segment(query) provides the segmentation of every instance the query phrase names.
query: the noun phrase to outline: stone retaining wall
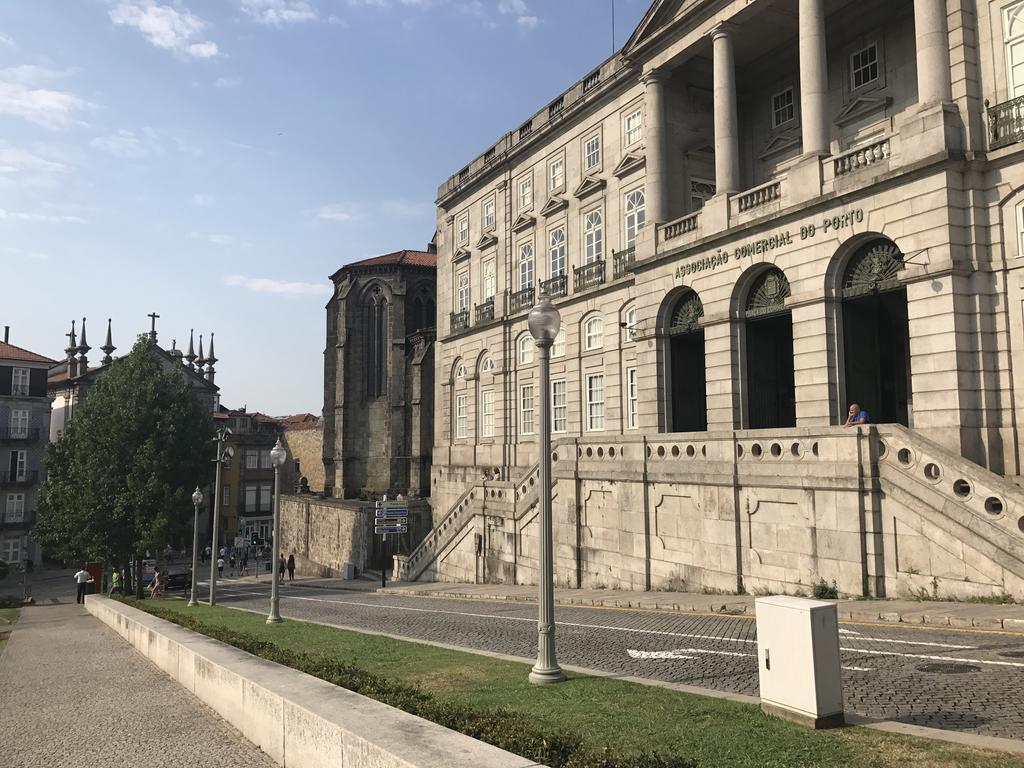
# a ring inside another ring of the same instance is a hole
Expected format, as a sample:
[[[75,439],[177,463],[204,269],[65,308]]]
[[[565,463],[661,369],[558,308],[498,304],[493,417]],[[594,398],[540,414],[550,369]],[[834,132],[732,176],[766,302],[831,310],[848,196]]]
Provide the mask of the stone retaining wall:
[[[86,609],[117,632],[137,650],[220,715],[279,764],[288,768],[316,768],[341,765],[350,768],[424,768],[443,765],[449,768],[530,768],[538,764],[298,671],[259,658],[100,595],[88,595]]]

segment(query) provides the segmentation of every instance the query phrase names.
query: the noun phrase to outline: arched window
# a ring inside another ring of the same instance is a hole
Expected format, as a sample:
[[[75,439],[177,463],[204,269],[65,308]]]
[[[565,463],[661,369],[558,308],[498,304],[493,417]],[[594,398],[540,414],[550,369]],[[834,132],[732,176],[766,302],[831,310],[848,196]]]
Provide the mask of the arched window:
[[[626,310],[624,317],[624,328],[627,340],[633,341],[635,337],[635,328],[637,320],[637,312],[635,307],[631,307]]]
[[[564,356],[566,352],[566,330],[564,324],[560,329],[554,340],[551,350],[551,357],[555,358]]]
[[[595,315],[584,322],[584,351],[590,351],[603,348],[603,321],[601,317]]]
[[[466,374],[465,366],[461,361],[456,365],[453,379],[460,379],[465,378]]]
[[[754,281],[749,290],[745,310],[746,316],[750,318],[773,314],[785,311],[785,299],[789,297],[791,292],[787,277],[780,269],[773,267],[761,273]]]
[[[645,206],[645,196],[643,188],[626,194],[624,202],[625,214],[624,226],[625,238],[624,245],[626,249],[634,247],[639,230],[643,228],[646,219]]]
[[[480,365],[480,372],[490,372],[494,371],[495,365],[492,358],[488,356],[483,359]]]
[[[389,324],[388,319],[388,303],[380,287],[376,285],[372,290],[366,306],[367,352],[367,398],[376,398],[386,394],[388,379],[388,364],[387,357]]]
[[[520,365],[527,365],[533,363],[534,355],[533,351],[535,343],[532,337],[528,334],[524,334],[519,338],[518,349],[518,359]]]

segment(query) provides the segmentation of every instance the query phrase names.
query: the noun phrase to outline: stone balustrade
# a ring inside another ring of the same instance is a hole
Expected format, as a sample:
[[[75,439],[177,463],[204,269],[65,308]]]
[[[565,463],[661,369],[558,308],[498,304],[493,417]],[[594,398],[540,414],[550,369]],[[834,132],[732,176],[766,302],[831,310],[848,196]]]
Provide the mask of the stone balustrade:
[[[833,158],[833,166],[834,176],[838,178],[866,167],[878,164],[889,159],[891,152],[891,144],[889,136],[869,144],[852,149]]]
[[[730,201],[732,202],[737,213],[743,213],[766,205],[781,198],[782,192],[782,179],[775,179],[766,183],[730,197]]]
[[[665,242],[674,239],[686,233],[696,231],[699,223],[700,211],[696,211],[666,224],[662,228],[661,242]]]

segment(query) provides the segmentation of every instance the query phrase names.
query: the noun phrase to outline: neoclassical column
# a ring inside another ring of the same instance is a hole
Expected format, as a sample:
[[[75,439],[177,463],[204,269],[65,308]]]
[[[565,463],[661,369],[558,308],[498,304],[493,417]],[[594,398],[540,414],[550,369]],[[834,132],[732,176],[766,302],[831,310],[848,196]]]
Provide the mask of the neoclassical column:
[[[914,11],[918,89],[918,106],[952,101],[948,23],[946,0],[914,0]]]
[[[667,199],[667,186],[665,182],[667,161],[664,86],[667,73],[661,70],[652,70],[643,74],[641,80],[645,87],[645,104],[646,118],[644,128],[646,155],[645,203],[649,221],[655,224],[666,222],[668,210]]]
[[[830,146],[827,116],[827,65],[824,0],[799,0],[799,56],[803,153],[827,154]]]
[[[736,192],[740,190],[739,166],[738,125],[734,58],[732,34],[734,26],[723,22],[710,31],[713,47],[713,83],[716,183],[716,193]]]

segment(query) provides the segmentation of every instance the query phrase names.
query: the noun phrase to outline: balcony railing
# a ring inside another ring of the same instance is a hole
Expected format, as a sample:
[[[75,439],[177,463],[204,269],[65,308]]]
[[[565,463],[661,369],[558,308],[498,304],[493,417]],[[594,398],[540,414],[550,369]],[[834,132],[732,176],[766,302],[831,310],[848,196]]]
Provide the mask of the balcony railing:
[[[8,486],[15,485],[28,486],[35,485],[38,481],[39,474],[38,470],[34,470],[21,473],[13,473],[6,471],[0,472],[0,486]]]
[[[469,325],[470,314],[468,309],[459,312],[455,312],[450,314],[451,332],[454,332],[467,329]]]
[[[565,296],[568,290],[567,274],[563,273],[545,281],[541,281],[540,285],[542,293],[546,293],[548,296],[553,298]]]
[[[739,194],[734,197],[736,204],[736,210],[739,212],[744,212],[767,204],[777,199],[781,196],[781,181],[774,180]]]
[[[990,149],[996,149],[1014,144],[1024,140],[1024,97],[1020,97],[989,107],[987,101],[990,141]]]
[[[618,252],[613,252],[613,279],[617,279],[623,276],[635,262],[635,246],[634,246]]]
[[[700,211],[695,211],[665,225],[662,230],[663,234],[662,238],[665,242],[697,229]]]
[[[37,442],[41,431],[37,428],[16,428],[4,427],[0,429],[0,442]]]
[[[834,158],[834,176],[839,177],[851,173],[865,167],[878,164],[889,158],[891,152],[890,139],[887,137],[873,143],[846,152]]]
[[[605,282],[605,262],[602,260],[598,260],[574,269],[574,291],[577,292],[597,286]]]
[[[483,303],[476,305],[475,311],[476,313],[475,323],[479,324],[490,321],[494,319],[494,297],[490,297]]]
[[[510,297],[510,312],[515,313],[533,306],[534,303],[535,289],[531,286],[512,293]]]

